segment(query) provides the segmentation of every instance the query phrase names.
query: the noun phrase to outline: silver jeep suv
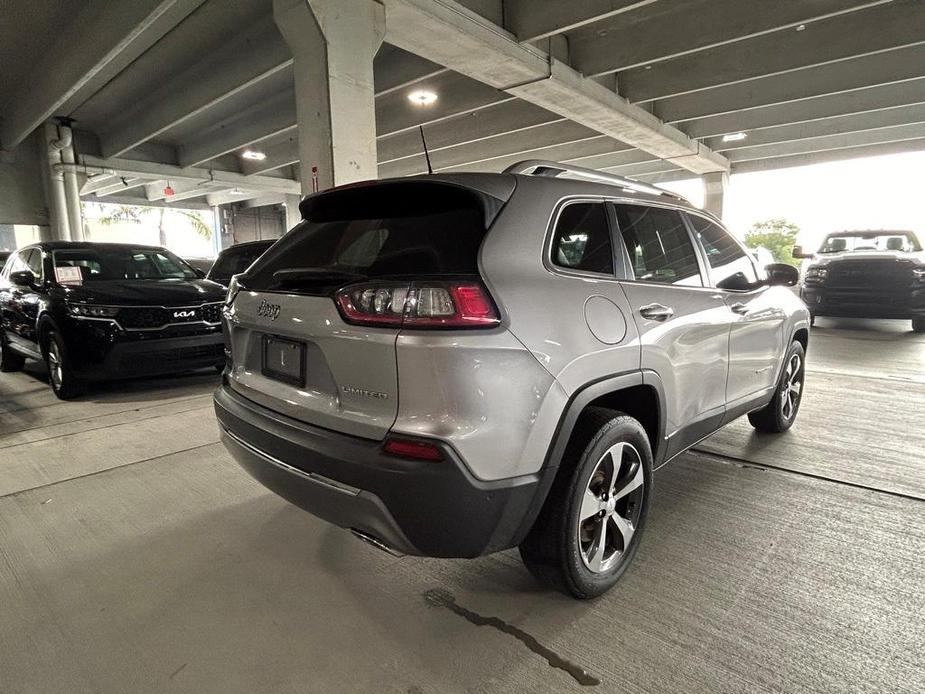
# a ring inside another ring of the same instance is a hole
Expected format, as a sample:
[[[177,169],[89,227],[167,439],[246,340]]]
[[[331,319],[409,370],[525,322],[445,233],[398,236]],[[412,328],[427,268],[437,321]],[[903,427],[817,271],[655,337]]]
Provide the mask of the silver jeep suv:
[[[439,174],[342,186],[307,198],[300,204],[303,220],[231,284],[224,312],[227,366],[214,401],[224,443],[242,466],[261,483],[298,506],[390,552],[441,557],[473,557],[517,546],[531,573],[579,599],[599,595],[619,580],[638,547],[650,500],[654,470],[743,413],[760,431],[781,432],[791,427],[800,406],[810,322],[807,308],[786,286],[797,283],[797,271],[789,266],[755,267],[746,249],[713,218],[671,193],[634,181],[550,162],[528,161],[499,174]]]

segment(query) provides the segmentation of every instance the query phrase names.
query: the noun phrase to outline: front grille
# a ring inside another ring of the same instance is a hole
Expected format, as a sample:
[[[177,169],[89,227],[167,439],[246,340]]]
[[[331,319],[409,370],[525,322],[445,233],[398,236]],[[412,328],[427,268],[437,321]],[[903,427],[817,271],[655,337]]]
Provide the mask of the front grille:
[[[121,371],[134,373],[155,372],[167,372],[175,368],[180,369],[187,367],[222,363],[224,355],[224,348],[222,344],[210,344],[190,347],[162,349],[122,355],[118,365]]]
[[[912,264],[903,262],[889,261],[843,261],[830,264],[827,278],[825,283],[827,287],[840,288],[881,289],[896,289],[910,286],[912,279]]]
[[[221,316],[221,303],[211,303],[196,307],[126,307],[119,310],[116,319],[125,330],[133,330],[156,329],[171,324],[178,324],[204,322],[211,323],[219,323]]]

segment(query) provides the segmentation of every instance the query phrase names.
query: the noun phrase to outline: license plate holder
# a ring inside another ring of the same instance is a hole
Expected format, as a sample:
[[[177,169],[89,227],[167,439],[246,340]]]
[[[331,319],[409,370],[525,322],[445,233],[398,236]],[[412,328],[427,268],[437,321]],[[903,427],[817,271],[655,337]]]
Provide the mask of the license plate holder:
[[[300,342],[269,335],[263,335],[262,355],[262,374],[271,379],[298,386],[304,386],[305,380],[305,345]]]

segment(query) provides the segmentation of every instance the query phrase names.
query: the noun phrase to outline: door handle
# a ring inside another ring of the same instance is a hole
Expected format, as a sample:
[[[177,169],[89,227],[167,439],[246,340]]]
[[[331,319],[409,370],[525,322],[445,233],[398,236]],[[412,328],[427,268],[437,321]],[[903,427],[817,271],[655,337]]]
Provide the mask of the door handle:
[[[672,317],[674,313],[673,309],[657,303],[653,303],[642,307],[639,310],[639,314],[646,319],[662,322]]]
[[[742,303],[738,302],[730,305],[730,309],[735,313],[741,315],[746,315],[749,311],[748,306]]]

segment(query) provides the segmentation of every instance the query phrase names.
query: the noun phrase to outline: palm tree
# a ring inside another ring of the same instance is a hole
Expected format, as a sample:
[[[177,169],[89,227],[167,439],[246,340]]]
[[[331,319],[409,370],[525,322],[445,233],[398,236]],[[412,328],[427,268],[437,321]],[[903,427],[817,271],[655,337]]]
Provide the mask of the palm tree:
[[[167,212],[184,217],[191,225],[194,231],[207,240],[212,238],[212,230],[195,211],[189,210],[160,207],[158,208],[146,206],[126,205],[112,205],[112,210],[97,219],[103,224],[109,225],[121,222],[141,223],[154,212],[158,213],[159,245],[166,247],[166,235],[165,218]]]

